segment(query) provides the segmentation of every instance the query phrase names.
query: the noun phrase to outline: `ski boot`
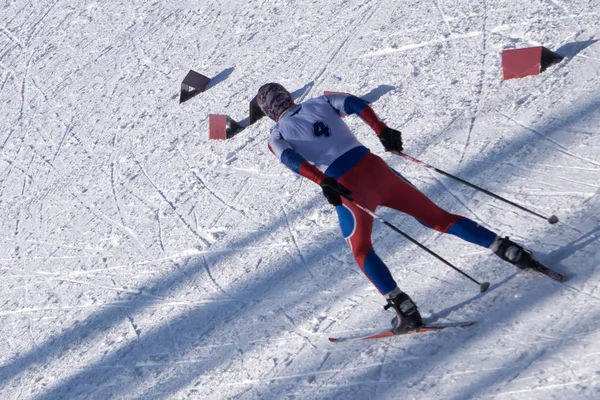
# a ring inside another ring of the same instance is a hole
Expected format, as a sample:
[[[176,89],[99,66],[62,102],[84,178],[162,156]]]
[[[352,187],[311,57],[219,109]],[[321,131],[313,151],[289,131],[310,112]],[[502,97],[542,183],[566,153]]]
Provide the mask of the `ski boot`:
[[[424,325],[423,324],[422,319],[417,307],[411,299],[406,293],[401,292],[392,298],[388,298],[388,304],[383,308],[386,309],[393,308],[397,314],[392,321],[392,331],[396,334],[400,334],[415,330]]]
[[[526,269],[535,267],[536,262],[530,252],[519,245],[509,240],[509,237],[501,238],[498,235],[490,247],[490,248],[494,253],[502,259],[516,266],[521,269]]]

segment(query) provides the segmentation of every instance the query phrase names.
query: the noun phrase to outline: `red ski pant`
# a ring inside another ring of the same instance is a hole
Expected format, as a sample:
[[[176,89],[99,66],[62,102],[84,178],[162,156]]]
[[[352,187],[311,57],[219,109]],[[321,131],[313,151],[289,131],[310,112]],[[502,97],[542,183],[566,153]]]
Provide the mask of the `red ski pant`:
[[[340,183],[352,191],[352,195],[356,202],[374,212],[379,205],[395,209],[412,216],[425,225],[441,232],[447,232],[457,221],[464,220],[469,223],[468,229],[461,229],[459,233],[453,233],[468,240],[473,241],[463,235],[464,231],[496,237],[493,233],[458,215],[452,214],[437,206],[433,202],[394,171],[379,157],[368,152],[356,165],[338,179]],[[373,250],[371,235],[373,224],[373,217],[361,210],[343,198],[343,205],[337,207],[340,226],[345,239],[349,244],[357,263],[382,294],[387,294],[395,288],[396,284],[387,267],[376,254]]]

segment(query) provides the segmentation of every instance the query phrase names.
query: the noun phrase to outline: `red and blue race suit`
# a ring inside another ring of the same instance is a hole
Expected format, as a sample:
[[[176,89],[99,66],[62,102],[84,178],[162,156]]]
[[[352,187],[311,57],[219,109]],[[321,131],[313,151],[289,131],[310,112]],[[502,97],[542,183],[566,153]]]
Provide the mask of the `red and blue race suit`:
[[[372,127],[378,136],[386,126],[364,100],[350,95],[335,94],[323,96],[293,106],[285,111],[271,130],[269,145],[272,152],[291,170],[319,184],[327,176],[335,178],[344,186],[350,190],[356,202],[374,212],[379,205],[392,208],[412,216],[424,225],[441,232],[446,232],[484,247],[489,247],[496,237],[496,234],[465,217],[449,213],[436,205],[398,173],[391,168],[381,159],[360,143],[342,119],[345,115],[355,114]],[[372,248],[371,235],[374,218],[343,198],[343,205],[336,207],[342,234],[348,243],[359,266],[382,294],[390,293],[397,285],[388,268]]]

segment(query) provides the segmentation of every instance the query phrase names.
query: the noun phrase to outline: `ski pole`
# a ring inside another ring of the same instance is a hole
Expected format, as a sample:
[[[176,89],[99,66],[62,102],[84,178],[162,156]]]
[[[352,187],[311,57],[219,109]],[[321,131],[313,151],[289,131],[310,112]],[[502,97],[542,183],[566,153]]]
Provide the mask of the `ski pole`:
[[[356,202],[351,196],[347,195],[343,195],[345,198],[357,207],[392,229],[407,239],[438,259],[475,283],[479,285],[481,293],[486,292],[490,285],[489,281],[481,283],[476,280],[472,277],[437,254],[425,246],[384,219],[375,213]]]
[[[550,217],[546,217],[535,212],[511,201],[506,199],[487,190],[475,185],[426,163],[419,160],[413,157],[401,152],[391,151],[395,154],[401,156],[406,159],[413,162],[421,165],[427,168],[432,169],[437,172],[453,179],[475,189],[520,209],[530,213],[545,220],[551,224],[555,224],[560,221],[556,215],[551,215]]]

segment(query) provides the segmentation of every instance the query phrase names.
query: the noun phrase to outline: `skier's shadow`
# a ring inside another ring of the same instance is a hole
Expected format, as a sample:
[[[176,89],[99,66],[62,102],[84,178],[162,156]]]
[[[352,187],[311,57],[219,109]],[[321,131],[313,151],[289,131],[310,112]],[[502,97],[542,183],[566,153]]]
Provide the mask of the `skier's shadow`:
[[[577,252],[581,250],[592,243],[600,240],[600,227],[596,227],[587,233],[578,238],[573,241],[550,253],[544,257],[550,260],[561,261],[573,255]]]
[[[494,291],[507,283],[516,277],[519,272],[520,271],[516,271],[498,283],[492,284],[486,292],[477,294],[471,298],[442,310],[432,314],[425,322],[430,323],[436,322],[441,319],[446,318],[453,312],[473,302]]]
[[[596,227],[578,238],[556,250],[553,251],[546,255],[541,255],[537,257],[542,263],[547,263],[556,271],[565,275],[568,281],[577,274],[567,271],[561,261],[566,259],[576,254],[591,244],[600,240],[600,227]],[[586,271],[580,270],[577,272],[586,275]]]

